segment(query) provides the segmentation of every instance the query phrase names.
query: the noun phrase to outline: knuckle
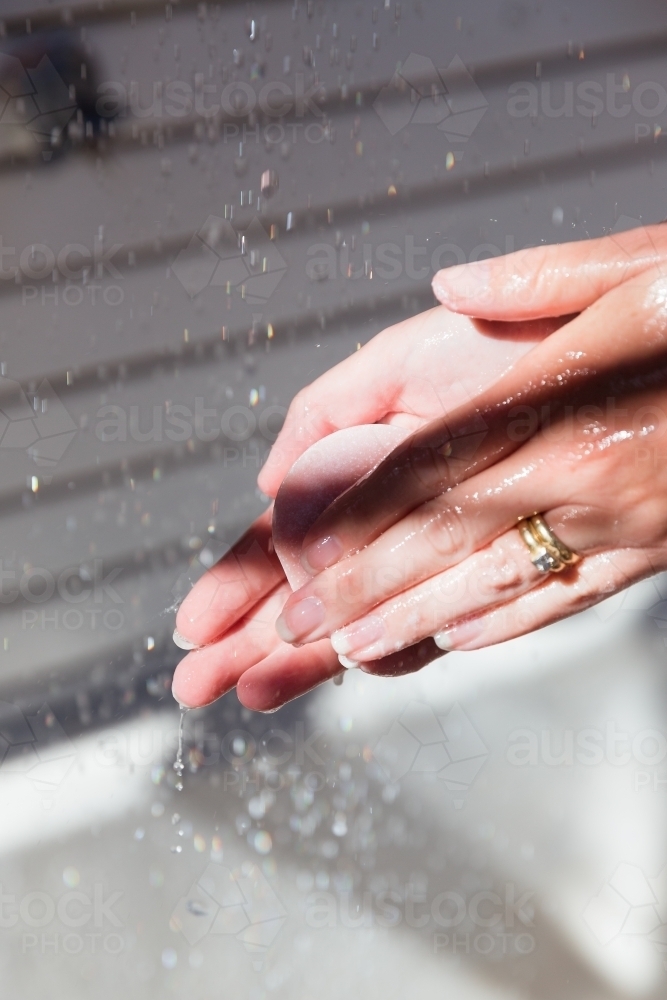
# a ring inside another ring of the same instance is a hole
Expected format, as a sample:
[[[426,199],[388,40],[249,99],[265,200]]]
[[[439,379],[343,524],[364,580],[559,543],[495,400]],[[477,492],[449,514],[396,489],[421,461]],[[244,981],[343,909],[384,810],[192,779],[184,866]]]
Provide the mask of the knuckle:
[[[582,610],[593,605],[618,592],[633,582],[633,573],[628,571],[613,555],[606,554],[602,556],[594,556],[589,559],[584,559],[577,569],[577,573],[573,585],[569,587],[574,610]]]
[[[305,407],[309,394],[309,388],[307,387],[301,389],[296,393],[291,402],[288,409],[288,416],[292,415],[300,414]]]
[[[598,588],[588,581],[583,581],[577,586],[573,586],[567,589],[565,593],[565,605],[567,614],[573,614],[584,610],[603,598],[609,596],[609,593],[600,594]]]
[[[422,522],[421,529],[422,535],[438,556],[450,561],[455,561],[467,554],[468,546],[468,535],[461,515],[452,508],[431,503],[425,505],[421,515]]]
[[[307,388],[299,391],[294,397],[289,407],[285,423],[295,424],[299,424],[311,413],[310,394]]]
[[[490,546],[489,552],[482,565],[481,578],[481,588],[490,599],[506,599],[524,588],[527,577],[527,568],[520,564],[514,553],[508,551],[506,547],[500,539],[496,539]]]
[[[325,410],[322,402],[318,400],[316,392],[313,387],[317,383],[313,384],[302,389],[297,393],[290,404],[285,422],[297,428],[302,428],[306,431],[313,428],[317,428],[326,422],[324,415]]]
[[[537,299],[543,301],[546,297],[549,301],[553,298],[552,263],[551,248],[543,247],[535,247],[522,250],[513,255],[511,260],[506,261],[506,271],[503,275],[502,285],[511,292],[514,299],[519,301],[523,305],[527,305]]]

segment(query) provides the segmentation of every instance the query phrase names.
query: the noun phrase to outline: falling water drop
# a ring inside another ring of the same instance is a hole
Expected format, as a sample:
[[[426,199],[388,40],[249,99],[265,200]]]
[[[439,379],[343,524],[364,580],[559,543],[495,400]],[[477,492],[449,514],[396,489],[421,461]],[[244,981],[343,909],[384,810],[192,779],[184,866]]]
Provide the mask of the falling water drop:
[[[173,765],[173,768],[177,776],[175,787],[177,791],[182,791],[183,787],[182,777],[184,772],[183,747],[183,739],[184,721],[185,715],[188,709],[180,704],[180,714],[178,734],[178,743],[177,758]]]
[[[277,172],[271,169],[268,169],[262,172],[260,183],[260,188],[262,195],[267,198],[271,197],[277,192],[279,185],[279,180]]]

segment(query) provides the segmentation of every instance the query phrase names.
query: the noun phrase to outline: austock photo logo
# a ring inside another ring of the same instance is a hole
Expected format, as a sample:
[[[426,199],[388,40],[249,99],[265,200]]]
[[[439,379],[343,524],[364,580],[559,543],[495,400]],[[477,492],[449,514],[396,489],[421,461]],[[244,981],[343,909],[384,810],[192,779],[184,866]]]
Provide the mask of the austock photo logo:
[[[99,228],[88,245],[78,242],[65,244],[55,248],[40,242],[32,242],[22,247],[7,245],[0,234],[0,282],[7,288],[20,289],[22,305],[33,304],[51,308],[60,304],[71,308],[83,305],[114,308],[123,304],[125,297],[124,289],[118,282],[123,280],[124,276],[118,267],[118,254],[125,249],[121,243],[105,245],[103,226]]]
[[[622,613],[643,617],[651,622],[654,629],[655,646],[667,646],[667,601],[664,596],[665,584],[661,577],[654,577],[644,581],[639,587],[630,587],[614,594],[595,605],[592,610],[603,623]]]
[[[660,954],[667,956],[667,866],[654,878],[648,878],[638,865],[623,862],[618,865],[608,880],[589,902],[583,914],[584,921],[598,943],[604,947],[632,944],[632,939],[642,939],[649,942]],[[663,966],[667,971],[667,957],[663,961]]]
[[[3,455],[12,452],[23,452],[38,466],[45,469],[53,468],[63,457],[77,433],[77,426],[48,381],[43,380],[33,395],[31,402],[19,383],[0,375],[0,462]]]
[[[192,299],[208,287],[224,288],[228,295],[238,291],[249,305],[264,305],[278,286],[287,268],[287,263],[256,216],[244,230],[236,230],[229,220],[211,215],[193,236],[187,247],[180,251],[170,268]]]
[[[53,793],[62,782],[72,766],[76,753],[75,748],[49,706],[45,703],[37,713],[26,716],[19,707],[11,703],[0,702],[0,780],[20,777],[30,782],[36,791],[42,793]]]
[[[43,56],[35,68],[25,68],[19,58],[0,52],[0,125],[25,128],[39,144],[51,144],[60,138],[75,114],[77,105],[68,88],[47,55]]]
[[[455,704],[443,715],[437,716],[429,704],[411,700],[373,749],[373,756],[388,779],[395,783],[411,775],[433,775],[443,782],[448,791],[463,793],[470,788],[488,756],[488,749],[460,705]]]
[[[262,870],[252,862],[244,862],[239,869],[234,870],[212,861],[186,895],[179,900],[171,916],[170,925],[173,930],[181,932],[191,947],[208,935],[234,938],[248,953],[259,957],[272,945],[285,923],[287,912]]]
[[[452,956],[468,955],[495,960],[504,955],[523,956],[531,954],[536,949],[534,892],[509,881],[492,889],[485,889],[474,892],[458,891],[452,888],[429,892],[427,879],[417,877],[409,883],[364,892],[314,890],[305,897],[305,922],[314,929],[343,927],[349,930],[378,927],[387,930],[404,926],[431,937],[433,954]]]
[[[0,883],[0,931],[22,955],[60,956],[101,955],[118,956],[125,946],[124,924],[116,908],[124,897],[122,891],[110,891],[103,882],[83,883],[78,869],[68,865],[61,874],[66,891],[41,888],[26,892],[9,891],[10,885]]]
[[[389,85],[380,91],[373,105],[375,111],[393,137],[409,125],[436,127],[449,141],[465,143],[471,136],[487,110],[489,104],[460,58],[456,55],[445,69],[438,70],[432,60],[425,56],[412,53],[397,69]],[[451,164],[455,161],[452,153]]]

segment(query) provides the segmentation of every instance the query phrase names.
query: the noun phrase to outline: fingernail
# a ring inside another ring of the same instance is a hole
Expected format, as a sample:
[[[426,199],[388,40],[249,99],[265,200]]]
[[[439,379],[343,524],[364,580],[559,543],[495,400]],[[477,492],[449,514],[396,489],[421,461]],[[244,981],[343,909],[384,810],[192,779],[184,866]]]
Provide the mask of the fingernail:
[[[199,648],[197,644],[192,642],[184,637],[177,629],[175,629],[172,637],[175,644],[180,648],[187,651]]]
[[[359,667],[359,662],[349,658],[343,655],[339,655],[338,659],[341,665],[347,669],[354,669]]]
[[[343,551],[343,546],[336,536],[331,535],[323,538],[307,546],[301,554],[301,562],[306,571],[314,575],[337,562]]]
[[[180,708],[186,710],[192,710],[195,706],[189,704],[185,701],[181,695],[176,693],[174,686],[172,686],[172,695],[175,700],[178,704]]]
[[[438,272],[433,281],[433,289],[437,298],[445,304],[462,300],[473,300],[488,296],[491,273],[491,267],[487,261],[475,261],[467,264],[453,266]]]
[[[475,619],[459,623],[441,631],[433,636],[436,645],[445,652],[447,652],[458,649],[479,637],[483,630],[483,626],[479,620]]]
[[[383,619],[377,616],[370,616],[332,633],[330,641],[335,652],[339,655],[347,655],[356,651],[363,649],[382,638],[385,632],[385,627]]]
[[[321,624],[325,620],[326,612],[323,602],[315,596],[311,596],[299,601],[290,607],[285,607],[275,623],[276,630],[283,641],[291,643],[298,639],[306,636]]]

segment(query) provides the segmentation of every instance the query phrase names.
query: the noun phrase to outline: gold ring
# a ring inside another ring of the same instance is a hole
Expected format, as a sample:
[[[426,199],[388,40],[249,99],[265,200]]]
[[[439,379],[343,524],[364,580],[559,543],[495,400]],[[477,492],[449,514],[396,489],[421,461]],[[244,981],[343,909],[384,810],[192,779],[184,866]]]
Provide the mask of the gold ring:
[[[553,533],[540,513],[530,517],[521,519],[518,525],[519,532],[529,551],[531,560],[537,569],[541,572],[559,572],[579,561],[581,557],[567,546]]]

